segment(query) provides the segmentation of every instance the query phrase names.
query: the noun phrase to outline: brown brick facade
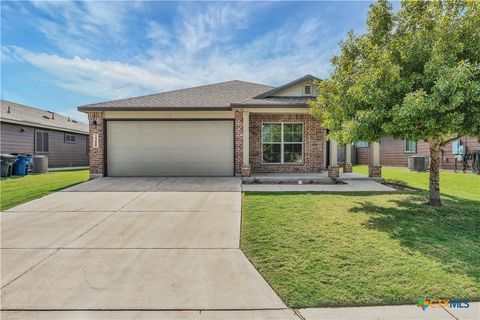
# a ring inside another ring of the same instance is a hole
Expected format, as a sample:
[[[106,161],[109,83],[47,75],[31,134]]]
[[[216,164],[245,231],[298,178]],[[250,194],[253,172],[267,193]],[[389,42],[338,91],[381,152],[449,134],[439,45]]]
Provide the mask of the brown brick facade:
[[[363,165],[369,165],[371,162],[371,150],[370,146],[366,147],[355,148],[356,156],[356,164]]]
[[[404,140],[397,140],[390,137],[383,137],[380,142],[380,164],[384,166],[398,166],[407,167],[408,163],[408,156],[421,155],[429,156],[429,147],[427,142],[421,141],[417,142],[417,148],[415,153],[406,153],[404,149]],[[449,170],[454,169],[455,163],[455,157],[452,153],[452,143],[450,142],[441,148],[441,168]],[[370,146],[365,148],[356,148],[356,164],[369,165],[371,157],[371,149]],[[461,137],[460,139],[462,144],[466,146],[468,152],[480,150],[480,144],[476,138],[468,137]],[[457,161],[457,167],[459,170],[463,167],[463,163],[461,161]],[[471,168],[471,159],[468,162],[468,167]]]
[[[252,173],[306,173],[321,172],[323,163],[323,129],[321,125],[321,121],[313,119],[309,114],[264,114],[250,113],[249,130],[249,140],[250,164]],[[261,124],[265,122],[301,122],[304,126],[304,152],[302,164],[262,164]]]
[[[247,176],[251,173],[291,173],[314,172],[321,172],[323,163],[324,152],[323,147],[323,130],[321,126],[321,122],[306,114],[260,114],[250,113],[250,117],[249,136],[250,166],[243,165],[243,113],[239,111],[235,113],[234,129],[235,133],[234,139],[235,143],[234,157],[235,175],[240,176]],[[262,122],[300,122],[304,124],[304,152],[302,164],[262,164],[261,128]],[[90,152],[90,173],[92,178],[103,176],[105,167],[104,160],[104,127],[103,112],[89,112],[90,140],[89,144]],[[93,138],[95,134],[98,135],[98,148],[94,148]],[[96,122],[96,127],[94,128],[93,122]]]
[[[88,112],[89,124],[89,133],[90,131],[89,143],[90,155],[89,153],[90,169],[90,178],[102,177],[104,174],[104,129],[103,112]],[[94,148],[94,144],[93,140],[95,135],[98,135],[98,148]],[[96,123],[96,125],[93,124]]]

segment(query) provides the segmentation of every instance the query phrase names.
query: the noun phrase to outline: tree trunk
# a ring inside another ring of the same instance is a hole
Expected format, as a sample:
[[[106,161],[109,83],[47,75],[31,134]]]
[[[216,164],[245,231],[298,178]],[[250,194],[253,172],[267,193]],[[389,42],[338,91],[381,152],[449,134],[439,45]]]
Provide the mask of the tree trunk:
[[[439,186],[440,178],[440,143],[436,141],[429,141],[430,157],[430,164],[429,187],[429,199],[428,203],[431,205],[439,206],[441,205],[440,190],[440,184]]]

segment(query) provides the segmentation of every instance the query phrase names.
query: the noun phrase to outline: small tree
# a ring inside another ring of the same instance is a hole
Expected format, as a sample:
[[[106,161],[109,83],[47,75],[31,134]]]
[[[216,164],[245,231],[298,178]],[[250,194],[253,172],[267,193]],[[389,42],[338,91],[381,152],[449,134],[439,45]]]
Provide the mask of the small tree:
[[[366,34],[358,35],[350,32],[345,40],[340,43],[341,53],[332,58],[333,71],[329,78],[315,84],[319,91],[319,97],[310,103],[312,115],[322,119],[325,127],[330,130],[330,135],[342,143],[349,143],[361,140],[378,141],[386,134],[398,139],[421,140],[428,142],[430,150],[430,168],[429,205],[441,205],[439,183],[440,147],[461,135],[480,136],[480,1],[403,1],[399,11],[394,13],[391,5],[385,0],[380,0],[369,8]]]

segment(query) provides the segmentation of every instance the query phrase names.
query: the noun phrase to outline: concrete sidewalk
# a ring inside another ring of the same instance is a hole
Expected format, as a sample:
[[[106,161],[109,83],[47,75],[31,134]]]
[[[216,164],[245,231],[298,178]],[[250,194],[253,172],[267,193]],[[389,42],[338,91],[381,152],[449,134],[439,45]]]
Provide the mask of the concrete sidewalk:
[[[470,303],[469,309],[454,309],[430,308],[424,311],[414,305],[363,307],[333,308],[314,308],[294,310],[290,309],[268,310],[177,310],[160,311],[158,310],[144,311],[84,311],[80,310],[74,311],[2,311],[1,316],[2,320],[37,319],[62,320],[69,319],[116,319],[133,320],[141,319],[146,320],[163,319],[186,320],[208,320],[212,319],[221,320],[342,320],[346,319],[351,320],[465,320],[480,320],[480,303]]]
[[[332,308],[310,308],[297,310],[297,312],[304,320],[338,320],[342,319],[361,320],[434,320],[453,320],[457,319],[466,320],[476,320],[480,319],[480,302],[470,303],[469,308],[457,309],[459,308],[429,308],[424,311],[420,308],[414,305],[388,306],[358,307]]]

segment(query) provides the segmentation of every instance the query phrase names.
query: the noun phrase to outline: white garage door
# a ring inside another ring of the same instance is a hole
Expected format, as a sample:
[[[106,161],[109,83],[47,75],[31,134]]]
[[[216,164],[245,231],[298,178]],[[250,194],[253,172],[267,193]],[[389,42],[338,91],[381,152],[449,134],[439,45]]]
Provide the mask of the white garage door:
[[[232,176],[234,171],[233,121],[107,121],[107,172],[109,176]]]

